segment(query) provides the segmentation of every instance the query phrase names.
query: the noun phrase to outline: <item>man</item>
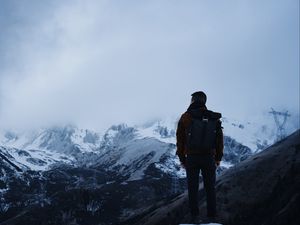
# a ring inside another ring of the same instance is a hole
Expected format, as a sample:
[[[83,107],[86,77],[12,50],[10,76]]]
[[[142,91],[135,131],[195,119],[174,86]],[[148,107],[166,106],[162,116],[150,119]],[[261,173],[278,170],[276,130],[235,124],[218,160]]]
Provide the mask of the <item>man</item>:
[[[220,165],[220,162],[223,155],[223,135],[220,118],[221,118],[221,114],[207,110],[206,103],[207,98],[204,92],[200,91],[192,94],[191,103],[186,112],[181,117],[179,121],[176,134],[177,140],[177,154],[182,165],[186,170],[188,187],[189,205],[193,223],[199,222],[198,194],[199,184],[199,177],[200,169],[203,179],[204,187],[206,192],[207,202],[207,214],[208,220],[215,221],[216,213],[216,195],[215,191],[216,167]]]

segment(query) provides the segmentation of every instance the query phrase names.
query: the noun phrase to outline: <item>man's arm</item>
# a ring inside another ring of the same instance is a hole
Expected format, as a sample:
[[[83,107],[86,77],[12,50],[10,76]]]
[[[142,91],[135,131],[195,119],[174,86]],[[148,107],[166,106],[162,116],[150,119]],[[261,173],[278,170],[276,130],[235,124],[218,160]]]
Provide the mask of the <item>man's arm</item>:
[[[178,155],[180,161],[183,165],[185,164],[185,160],[186,158],[184,150],[185,144],[185,129],[183,121],[183,117],[182,115],[178,123],[176,134],[177,144],[176,142],[177,148],[176,155]]]
[[[219,121],[217,129],[217,133],[216,146],[216,151],[215,160],[217,165],[219,165],[221,160],[223,156],[224,142],[223,137],[223,133],[221,123],[221,121]]]

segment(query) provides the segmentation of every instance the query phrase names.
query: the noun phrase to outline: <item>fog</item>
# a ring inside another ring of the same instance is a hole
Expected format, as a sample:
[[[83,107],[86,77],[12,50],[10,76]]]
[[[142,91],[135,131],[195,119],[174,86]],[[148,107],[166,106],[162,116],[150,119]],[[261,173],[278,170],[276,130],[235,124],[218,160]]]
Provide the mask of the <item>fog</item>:
[[[210,109],[221,112],[225,116],[242,120],[268,112],[271,106],[279,110],[288,110],[293,114],[299,114],[299,0],[260,1],[137,1],[40,1],[36,0],[20,1],[2,0],[0,5],[0,123],[2,128],[31,128],[59,124],[72,123],[82,127],[102,129],[116,123],[140,124],[157,118],[177,117],[187,109],[191,93],[200,90],[206,92],[208,99],[207,105]]]

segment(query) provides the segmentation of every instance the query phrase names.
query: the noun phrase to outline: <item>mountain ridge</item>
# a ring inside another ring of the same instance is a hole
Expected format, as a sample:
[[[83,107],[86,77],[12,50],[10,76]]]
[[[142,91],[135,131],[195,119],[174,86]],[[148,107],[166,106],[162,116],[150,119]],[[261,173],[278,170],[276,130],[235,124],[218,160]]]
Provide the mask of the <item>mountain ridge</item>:
[[[84,155],[83,159],[88,155],[100,156],[105,155],[107,150],[113,148],[117,148],[121,149],[129,140],[134,140],[139,141],[144,139],[153,138],[161,142],[176,145],[176,139],[175,135],[176,127],[176,120],[168,119],[154,122],[139,126],[128,126],[125,124],[113,125],[102,133],[96,132],[86,129],[80,129],[73,125],[69,125],[61,127],[56,126],[24,133],[19,133],[8,131],[0,133],[0,145],[10,150],[10,154],[12,154],[32,170],[42,170],[49,169],[53,163],[66,163],[73,164]],[[241,123],[237,121],[223,118],[225,141],[226,146],[234,146],[241,144],[249,148],[247,151],[245,147],[246,156],[251,149],[251,153],[260,151],[275,141],[274,133],[270,132],[265,124],[260,128],[254,129],[255,124],[247,123]],[[22,152],[27,155],[31,155],[30,159],[22,159]],[[233,160],[228,158],[225,151],[224,161]],[[231,165],[225,162],[224,166],[227,167]],[[264,131],[264,136],[261,135],[261,129]],[[244,159],[242,158],[234,162],[235,163]],[[232,152],[231,157],[236,153]],[[258,138],[257,135],[263,136]]]

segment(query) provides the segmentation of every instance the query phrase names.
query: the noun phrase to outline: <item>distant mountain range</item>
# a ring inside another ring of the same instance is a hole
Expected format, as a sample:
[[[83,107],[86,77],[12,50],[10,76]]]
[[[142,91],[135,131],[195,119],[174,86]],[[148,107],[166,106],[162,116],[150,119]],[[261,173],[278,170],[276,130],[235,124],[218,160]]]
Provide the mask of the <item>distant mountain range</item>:
[[[4,131],[0,136],[0,197],[0,222],[5,220],[7,224],[34,224],[40,221],[48,221],[52,224],[115,224],[125,220],[154,206],[159,202],[166,202],[186,190],[185,173],[175,155],[176,143],[175,133],[177,120],[169,119],[132,127],[125,124],[115,125],[102,132],[97,132],[72,126],[54,127],[23,133]],[[219,173],[260,151],[264,149],[276,140],[276,133],[271,125],[258,125],[249,122],[241,123],[224,118],[223,122],[225,138],[224,160],[218,169]]]
[[[152,122],[145,125],[129,127],[125,124],[115,125],[104,131],[99,133],[86,129],[81,129],[71,125],[60,127],[54,127],[22,133],[7,131],[0,133],[0,145],[7,149],[6,154],[10,154],[14,159],[16,164],[31,170],[48,170],[53,164],[62,163],[66,163],[72,165],[82,164],[82,155],[86,156],[93,155],[91,161],[86,161],[87,165],[93,164],[96,158],[101,158],[105,161],[104,157],[119,157],[113,161],[119,164],[126,164],[135,160],[145,154],[147,155],[153,151],[153,160],[148,163],[158,162],[162,155],[166,153],[165,151],[157,151],[162,147],[154,145],[176,144],[175,131],[176,133],[177,120],[168,120]],[[271,144],[276,140],[276,131],[274,125],[260,125],[248,122],[244,123],[223,118],[223,123],[226,145],[229,147],[238,143],[251,149],[251,153],[260,151]],[[113,149],[122,149],[122,151],[118,150],[114,152]],[[173,150],[169,155],[175,155]],[[137,150],[140,146],[142,146],[142,150]]]

